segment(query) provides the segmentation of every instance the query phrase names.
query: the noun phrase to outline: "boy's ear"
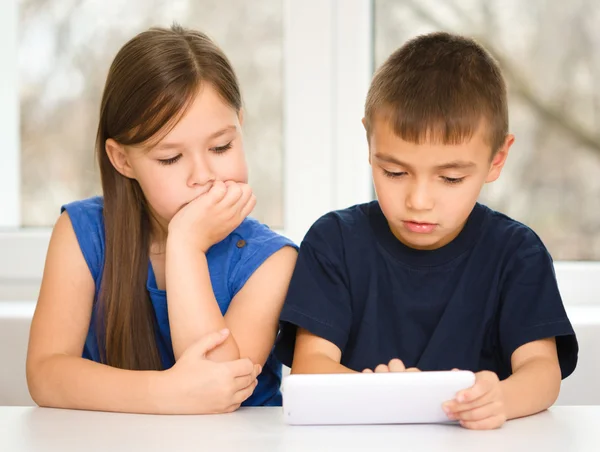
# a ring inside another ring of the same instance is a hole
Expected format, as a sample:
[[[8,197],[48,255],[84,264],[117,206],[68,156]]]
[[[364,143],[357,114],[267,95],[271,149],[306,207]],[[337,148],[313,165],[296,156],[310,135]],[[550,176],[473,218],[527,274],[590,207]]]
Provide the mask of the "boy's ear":
[[[513,134],[508,134],[501,148],[495,155],[492,160],[488,174],[485,182],[488,183],[493,182],[498,179],[505,164],[507,159],[510,148],[514,142],[515,138]]]
[[[124,148],[124,147],[113,139],[107,139],[105,143],[105,150],[112,164],[117,171],[124,176],[131,179],[135,179],[135,175],[133,169],[130,164],[129,157]]]

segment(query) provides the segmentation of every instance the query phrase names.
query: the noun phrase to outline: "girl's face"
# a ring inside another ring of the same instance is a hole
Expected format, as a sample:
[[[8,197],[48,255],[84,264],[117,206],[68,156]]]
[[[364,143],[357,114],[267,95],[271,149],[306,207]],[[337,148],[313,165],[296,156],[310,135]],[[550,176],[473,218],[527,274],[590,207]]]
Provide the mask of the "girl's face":
[[[210,84],[205,82],[186,112],[174,128],[157,143],[150,146],[128,146],[124,148],[113,140],[107,140],[106,149],[115,167],[125,176],[137,180],[153,213],[161,225],[165,227],[176,213],[189,202],[208,191],[215,180],[242,182],[247,183],[247,165],[245,160],[241,127],[242,117],[224,101]]]

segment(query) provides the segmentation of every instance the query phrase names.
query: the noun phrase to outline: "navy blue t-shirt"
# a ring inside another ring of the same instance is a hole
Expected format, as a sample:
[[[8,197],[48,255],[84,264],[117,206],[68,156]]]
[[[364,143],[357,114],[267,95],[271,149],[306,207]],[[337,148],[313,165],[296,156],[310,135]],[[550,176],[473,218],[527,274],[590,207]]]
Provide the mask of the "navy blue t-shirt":
[[[392,233],[378,203],[374,201],[324,215],[310,229],[301,245],[298,259],[281,316],[281,330],[275,353],[284,364],[291,366],[297,326],[335,344],[342,351],[341,364],[357,371],[387,363],[394,358],[400,358],[407,367],[416,367],[424,371],[456,368],[475,371],[490,370],[504,380],[512,373],[511,356],[516,349],[529,342],[555,336],[563,379],[572,373],[577,363],[578,344],[572,327],[567,317],[556,282],[552,259],[539,237],[529,227],[477,203],[462,231],[452,242],[436,250],[424,251],[404,246]]]

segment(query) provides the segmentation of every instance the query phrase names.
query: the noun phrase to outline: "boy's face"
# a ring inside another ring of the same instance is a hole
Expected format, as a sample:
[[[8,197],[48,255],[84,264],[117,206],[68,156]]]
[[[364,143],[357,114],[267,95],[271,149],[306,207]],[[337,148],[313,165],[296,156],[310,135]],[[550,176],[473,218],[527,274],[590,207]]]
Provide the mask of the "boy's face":
[[[370,161],[376,193],[382,210],[395,237],[410,248],[428,250],[437,249],[451,242],[461,231],[475,204],[484,184],[495,181],[499,176],[514,138],[511,134],[507,137],[504,144],[491,161],[491,146],[485,142],[485,131],[482,126],[469,141],[456,145],[449,145],[424,143],[419,145],[405,141],[398,137],[385,119],[374,119],[370,136]]]

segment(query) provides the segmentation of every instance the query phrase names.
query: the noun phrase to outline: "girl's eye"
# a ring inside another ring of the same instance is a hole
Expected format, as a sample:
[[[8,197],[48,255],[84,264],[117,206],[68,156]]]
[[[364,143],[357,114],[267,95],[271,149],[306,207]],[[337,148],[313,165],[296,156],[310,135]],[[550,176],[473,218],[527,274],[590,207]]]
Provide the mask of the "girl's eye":
[[[180,154],[176,156],[168,159],[159,159],[158,162],[162,165],[170,165],[175,163],[180,159],[182,155]]]
[[[385,176],[391,178],[397,178],[402,176],[406,174],[406,172],[391,172],[384,169],[383,171]]]

